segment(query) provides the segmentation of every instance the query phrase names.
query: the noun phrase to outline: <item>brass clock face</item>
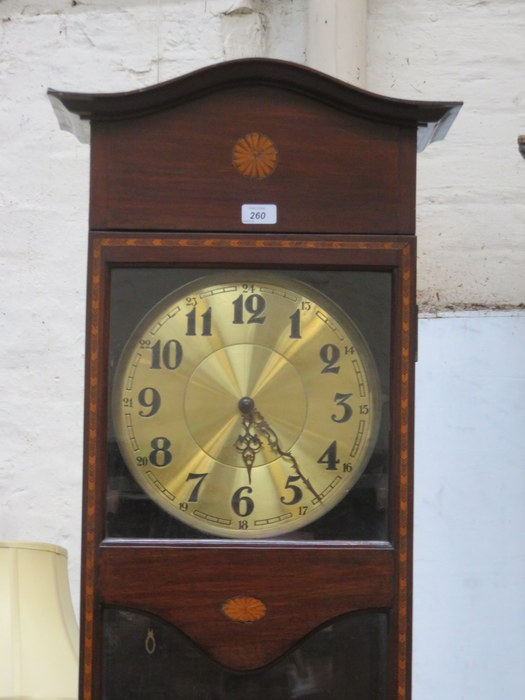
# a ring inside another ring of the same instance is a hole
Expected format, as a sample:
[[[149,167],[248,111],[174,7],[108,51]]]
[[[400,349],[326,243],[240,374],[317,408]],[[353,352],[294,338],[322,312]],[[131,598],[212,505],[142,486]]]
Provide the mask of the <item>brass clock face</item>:
[[[356,483],[366,466],[376,439],[380,418],[379,384],[374,360],[357,326],[335,303],[309,285],[270,272],[231,272],[207,276],[175,290],[149,311],[129,339],[120,358],[113,387],[113,420],[119,449],[131,473],[147,495],[171,515],[200,530],[220,537],[259,538],[285,534],[307,525],[332,509]]]

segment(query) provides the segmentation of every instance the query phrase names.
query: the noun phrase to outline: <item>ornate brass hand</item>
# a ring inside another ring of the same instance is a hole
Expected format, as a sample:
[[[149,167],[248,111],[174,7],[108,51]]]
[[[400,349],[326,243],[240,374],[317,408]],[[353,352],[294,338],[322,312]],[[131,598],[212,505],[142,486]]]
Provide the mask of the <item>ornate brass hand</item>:
[[[238,436],[234,446],[240,452],[248,472],[248,480],[251,485],[251,473],[256,454],[262,447],[262,443],[258,435],[253,431],[254,421],[254,405],[253,400],[248,397],[245,397],[239,401],[239,408],[241,412],[244,430],[244,434]]]
[[[245,431],[244,435],[239,435],[236,441],[235,446],[241,453],[248,471],[249,483],[251,483],[251,472],[256,453],[262,448],[262,442],[257,433],[261,434],[266,439],[269,446],[282,457],[290,462],[297,475],[316,498],[321,501],[321,497],[316,491],[307,477],[305,477],[292,453],[283,451],[275,432],[256,409],[253,399],[244,396],[238,403]]]

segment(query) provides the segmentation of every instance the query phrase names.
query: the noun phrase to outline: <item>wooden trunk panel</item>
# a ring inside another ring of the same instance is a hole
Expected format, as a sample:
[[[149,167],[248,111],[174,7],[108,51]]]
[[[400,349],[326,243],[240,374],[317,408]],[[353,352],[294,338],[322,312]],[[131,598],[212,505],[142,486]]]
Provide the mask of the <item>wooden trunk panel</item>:
[[[340,615],[356,610],[371,608],[390,608],[393,604],[394,555],[390,549],[267,548],[223,547],[217,548],[152,546],[148,547],[102,546],[100,553],[100,597],[102,604],[132,608],[153,614],[175,625],[220,663],[237,671],[257,668],[273,661],[314,629]],[[248,623],[233,622],[221,611],[228,600],[239,595],[261,600],[267,612],[259,621]]]
[[[216,660],[238,670],[256,668],[275,660],[311,631],[334,618],[356,610],[373,609],[389,612],[389,698],[407,698],[409,669],[411,493],[415,237],[292,235],[271,236],[215,234],[112,234],[102,231],[92,234],[89,332],[87,408],[83,625],[83,698],[89,700],[101,697],[99,684],[102,672],[103,606],[129,607],[171,621]],[[276,262],[285,265],[381,269],[394,269],[392,333],[393,350],[392,389],[391,534],[392,548],[385,544],[337,546],[315,541],[278,549],[269,544],[233,546],[228,542],[209,544],[117,541],[104,541],[106,406],[107,391],[106,358],[109,305],[109,274],[113,265],[168,264],[195,265],[265,265]],[[269,613],[255,625],[230,622],[220,611],[225,601],[240,594],[262,599]],[[314,584],[305,586],[306,578]]]

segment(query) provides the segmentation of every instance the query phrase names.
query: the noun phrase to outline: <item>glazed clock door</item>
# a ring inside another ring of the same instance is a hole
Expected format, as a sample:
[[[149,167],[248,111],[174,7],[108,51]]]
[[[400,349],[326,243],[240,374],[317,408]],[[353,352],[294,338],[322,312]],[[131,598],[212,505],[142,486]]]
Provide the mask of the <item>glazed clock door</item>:
[[[216,664],[174,627],[152,617],[133,611],[110,609],[105,612],[106,630],[104,700],[125,698],[147,700],[209,700],[280,700],[296,698],[314,700],[384,700],[388,697],[386,677],[388,615],[382,611],[355,612],[322,627],[273,664],[248,672],[240,673]]]
[[[279,539],[388,540],[388,417],[392,274],[384,271],[233,269],[115,267],[111,273],[111,319],[109,411],[110,417],[107,536],[115,538],[144,537],[249,540]]]
[[[291,276],[265,271],[228,271],[204,276],[171,292],[147,313],[131,336],[121,356],[112,391],[113,417],[119,451],[130,473],[146,495],[169,514],[187,525],[215,536],[248,539],[286,535],[309,525],[331,510],[359,480],[375,447],[381,416],[381,395],[375,361],[362,335],[350,317],[327,296]]]

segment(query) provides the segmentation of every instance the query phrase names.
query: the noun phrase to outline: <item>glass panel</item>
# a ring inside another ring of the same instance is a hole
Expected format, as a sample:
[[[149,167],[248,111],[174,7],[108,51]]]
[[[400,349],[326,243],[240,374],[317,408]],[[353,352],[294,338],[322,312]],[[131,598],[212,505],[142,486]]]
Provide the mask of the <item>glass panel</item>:
[[[389,438],[390,329],[392,276],[389,272],[322,270],[284,271],[280,269],[278,274],[309,285],[331,299],[349,316],[364,338],[371,352],[379,376],[382,410],[378,437],[366,468],[344,498],[319,518],[276,537],[285,540],[388,540],[387,513]],[[127,467],[116,440],[114,427],[110,416],[108,440],[108,487],[106,533],[109,538],[213,538],[217,535],[194,528],[187,519],[176,517],[145,494]],[[181,286],[212,273],[206,270],[181,268],[114,268],[111,278],[111,314],[109,364],[110,386],[110,406],[113,380],[120,355],[136,326],[155,304]],[[252,493],[249,473],[245,485],[231,487],[232,497],[228,502],[241,527],[258,494]],[[319,470],[339,478],[346,458],[336,453],[337,441],[326,441],[326,448],[318,449]],[[303,505],[299,498],[307,490],[290,465],[288,481],[284,481],[278,496],[298,510]],[[337,387],[333,403],[329,407],[335,430],[350,424],[349,395]],[[183,349],[173,338],[167,347],[149,348],[151,362],[177,367]],[[160,469],[171,456],[171,442],[167,433],[159,433],[151,443],[151,457]],[[205,335],[209,332],[210,317],[200,313],[191,314],[185,307],[182,312],[187,319],[187,333]],[[148,414],[157,411],[160,392],[146,385],[142,394],[134,398],[143,413]],[[318,364],[325,370],[337,369],[337,352],[331,344],[323,341],[322,352],[316,350]],[[242,321],[256,320],[265,314],[257,307],[258,299],[254,296],[231,313],[243,314]],[[205,481],[199,470],[187,476],[189,500],[196,500]],[[299,317],[290,314],[290,337],[300,334]],[[352,421],[357,419],[356,412],[368,409],[354,404]],[[242,433],[241,419],[237,433]],[[188,504],[179,503],[181,509]]]
[[[174,627],[146,615],[110,608],[105,611],[104,670],[104,700],[241,700],[282,700],[307,698],[311,700],[386,700],[387,613],[367,611],[351,614],[317,631],[277,662],[260,670],[241,673],[232,672],[214,663]]]

